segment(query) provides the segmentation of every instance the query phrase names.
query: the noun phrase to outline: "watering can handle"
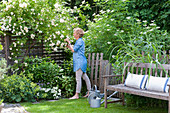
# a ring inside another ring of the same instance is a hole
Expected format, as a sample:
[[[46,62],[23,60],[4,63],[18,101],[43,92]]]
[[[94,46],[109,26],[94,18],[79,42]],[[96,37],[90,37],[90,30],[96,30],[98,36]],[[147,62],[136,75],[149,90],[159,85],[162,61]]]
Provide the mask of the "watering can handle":
[[[94,89],[93,88],[95,87],[95,91],[97,91],[97,86],[95,84],[92,89],[93,91]]]

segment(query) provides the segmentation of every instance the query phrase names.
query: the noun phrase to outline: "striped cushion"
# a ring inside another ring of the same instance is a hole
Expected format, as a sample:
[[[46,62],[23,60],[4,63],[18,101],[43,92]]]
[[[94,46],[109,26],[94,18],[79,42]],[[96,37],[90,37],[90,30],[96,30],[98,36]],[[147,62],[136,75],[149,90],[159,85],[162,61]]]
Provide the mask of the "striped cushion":
[[[144,89],[144,88],[148,75],[142,75],[132,74],[129,72],[125,81],[124,85],[127,86],[136,88],[140,89]]]
[[[168,92],[168,88],[167,83],[169,82],[169,78],[162,77],[158,77],[150,76],[147,81],[145,88],[146,90],[150,90],[164,92]]]

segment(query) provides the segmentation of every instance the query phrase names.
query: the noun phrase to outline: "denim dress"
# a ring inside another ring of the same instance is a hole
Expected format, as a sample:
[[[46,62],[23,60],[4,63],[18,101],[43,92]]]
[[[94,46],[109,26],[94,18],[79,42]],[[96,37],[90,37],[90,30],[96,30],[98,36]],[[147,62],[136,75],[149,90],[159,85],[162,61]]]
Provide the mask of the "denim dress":
[[[78,38],[80,39],[76,40],[76,42],[73,48],[74,49],[73,56],[73,71],[75,72],[79,69],[80,69],[84,72],[86,72],[87,66],[87,60],[84,54],[85,52],[85,44],[83,40],[81,39],[83,38]]]

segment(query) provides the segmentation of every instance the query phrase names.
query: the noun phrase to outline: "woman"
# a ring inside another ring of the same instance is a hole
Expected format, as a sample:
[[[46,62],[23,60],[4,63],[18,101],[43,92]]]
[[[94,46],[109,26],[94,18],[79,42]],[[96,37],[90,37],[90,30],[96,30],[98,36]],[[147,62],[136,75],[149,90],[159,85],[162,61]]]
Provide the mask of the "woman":
[[[84,97],[85,97],[89,96],[89,92],[91,89],[91,84],[89,79],[86,73],[87,64],[87,60],[84,54],[85,52],[85,44],[81,37],[84,35],[84,31],[80,28],[75,28],[74,31],[73,35],[76,40],[76,42],[73,48],[71,45],[69,39],[64,40],[68,42],[68,46],[67,46],[73,53],[73,69],[75,73],[76,71],[76,83],[77,81],[76,88],[76,94],[72,97],[68,99],[79,99],[79,94],[81,90],[82,84],[81,78],[82,76],[84,80],[85,80],[88,92]]]

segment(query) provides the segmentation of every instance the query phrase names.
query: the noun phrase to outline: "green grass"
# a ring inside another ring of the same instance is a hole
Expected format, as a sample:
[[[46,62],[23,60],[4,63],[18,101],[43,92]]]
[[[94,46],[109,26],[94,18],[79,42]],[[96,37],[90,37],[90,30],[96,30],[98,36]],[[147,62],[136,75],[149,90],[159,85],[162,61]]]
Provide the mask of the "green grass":
[[[119,103],[116,103],[108,104],[108,109],[104,108],[104,104],[102,104],[100,108],[91,108],[89,103],[88,103],[87,99],[83,98],[81,99],[75,100],[61,99],[57,101],[51,101],[53,102],[46,101],[42,101],[39,103],[34,104],[29,102],[23,103],[20,104],[29,112],[32,113],[166,113],[168,112],[167,109],[157,108],[144,108],[146,109],[130,107],[123,106]]]

